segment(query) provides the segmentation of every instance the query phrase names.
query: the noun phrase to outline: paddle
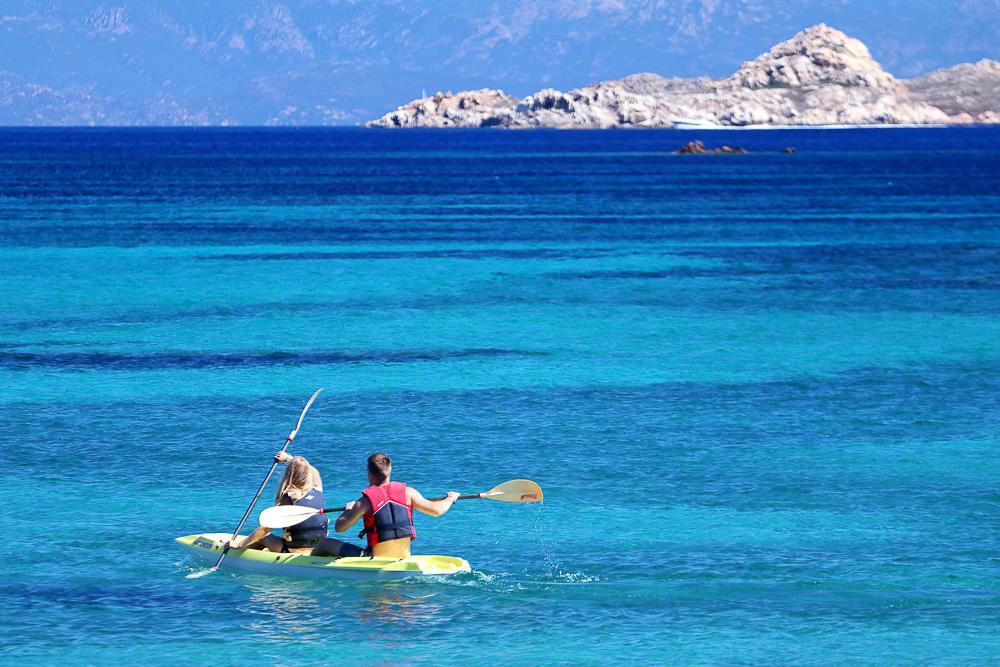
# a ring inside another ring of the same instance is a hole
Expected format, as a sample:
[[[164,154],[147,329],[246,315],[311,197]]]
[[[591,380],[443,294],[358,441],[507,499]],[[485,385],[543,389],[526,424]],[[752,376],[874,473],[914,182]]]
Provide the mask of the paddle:
[[[268,472],[239,523],[233,533],[231,540],[236,538],[242,528],[271,477],[279,462],[273,461]],[[311,397],[301,412],[295,427],[287,437],[280,451],[284,452],[288,446],[295,438],[301,425],[305,415],[317,397],[324,389],[320,387]],[[197,578],[218,570],[230,549],[229,541],[227,542],[217,561],[211,568],[187,575],[187,578]]]
[[[543,499],[543,494],[541,489],[534,481],[519,479],[506,482],[495,487],[489,491],[475,494],[460,495],[457,500],[486,499],[517,503],[538,502]],[[323,509],[293,505],[282,505],[268,508],[262,511],[260,515],[260,525],[276,529],[293,526],[319,514],[338,513],[344,511],[346,507],[328,508]],[[442,497],[429,500],[444,500]]]

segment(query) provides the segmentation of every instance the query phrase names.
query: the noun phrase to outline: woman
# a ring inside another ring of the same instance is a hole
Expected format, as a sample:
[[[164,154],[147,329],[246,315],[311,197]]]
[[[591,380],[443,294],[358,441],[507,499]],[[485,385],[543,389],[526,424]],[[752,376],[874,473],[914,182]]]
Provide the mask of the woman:
[[[294,552],[309,552],[327,535],[328,519],[326,515],[321,514],[312,517],[301,523],[285,529],[283,538],[271,534],[271,527],[260,526],[248,538],[235,540],[232,546],[238,548],[249,548],[281,553]],[[297,505],[323,509],[322,481],[319,472],[303,457],[290,455],[284,452],[278,452],[274,458],[276,462],[289,464],[275,496],[275,505]]]

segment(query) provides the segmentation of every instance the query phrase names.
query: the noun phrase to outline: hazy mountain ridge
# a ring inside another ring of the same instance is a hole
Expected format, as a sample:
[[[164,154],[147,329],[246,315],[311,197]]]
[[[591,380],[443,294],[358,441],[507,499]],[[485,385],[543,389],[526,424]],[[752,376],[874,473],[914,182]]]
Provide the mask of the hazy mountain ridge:
[[[996,111],[1000,96],[1000,68],[994,60],[950,68],[911,82],[900,81],[882,68],[862,42],[822,23],[805,30],[741,66],[728,78],[669,79],[653,74],[640,74],[569,90],[545,89],[520,99],[489,89],[435,95],[413,101],[367,124],[371,127],[551,127],[560,128],[671,127],[684,123],[731,126],[766,125],[920,124],[998,122]]]
[[[915,77],[957,62],[993,57],[999,16],[994,0],[912,0],[904,13],[854,0],[792,0],[776,5],[746,0],[565,0],[555,2],[471,0],[461,3],[389,0],[216,0],[212,3],[176,3],[165,0],[5,0],[0,11],[0,125],[305,124],[351,123],[375,117],[425,90],[503,88],[520,99],[544,86],[566,91],[584,81],[613,81],[632,71],[654,71],[677,76],[727,75],[735,65],[804,25],[826,20],[865,38],[890,71]]]
[[[929,104],[936,106],[949,115],[958,116],[967,115],[972,121],[996,123],[1000,121],[1000,62],[985,59],[975,63],[967,63],[944,69],[907,82],[907,86],[913,96]]]

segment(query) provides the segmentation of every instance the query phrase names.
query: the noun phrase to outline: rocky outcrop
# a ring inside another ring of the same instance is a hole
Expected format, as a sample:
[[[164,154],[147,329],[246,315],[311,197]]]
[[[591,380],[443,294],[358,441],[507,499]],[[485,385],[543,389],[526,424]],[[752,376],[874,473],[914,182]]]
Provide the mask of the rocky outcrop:
[[[746,154],[749,152],[744,148],[724,145],[714,148],[706,148],[703,142],[698,140],[689,142],[676,151],[677,154]]]
[[[914,99],[936,107],[955,118],[964,117],[969,122],[995,123],[1000,122],[1000,62],[993,60],[982,60],[973,64],[963,64],[941,70],[920,78],[908,81],[906,85]]]
[[[433,127],[576,128],[787,125],[921,124],[983,122],[997,109],[974,89],[999,85],[1000,72],[979,62],[973,75],[963,70],[948,76],[949,69],[908,83],[896,79],[875,61],[864,44],[822,23],[803,31],[750,62],[745,62],[732,76],[721,79],[702,77],[693,79],[665,78],[648,72],[567,91],[545,89],[519,100],[494,89],[441,94],[411,102],[372,122],[367,127]],[[934,102],[948,98],[947,82],[957,78],[967,82],[968,94],[943,107]]]
[[[797,34],[793,38],[779,44],[753,61],[744,63],[728,81],[738,88],[758,89],[763,88],[794,88],[836,85],[847,87],[861,87],[902,92],[902,86],[873,59],[867,48],[862,42],[824,24],[820,24]]]
[[[509,124],[518,104],[518,99],[507,95],[501,90],[482,89],[477,91],[467,91],[456,94],[438,92],[434,96],[416,100],[383,117],[380,124],[386,127],[484,127]]]

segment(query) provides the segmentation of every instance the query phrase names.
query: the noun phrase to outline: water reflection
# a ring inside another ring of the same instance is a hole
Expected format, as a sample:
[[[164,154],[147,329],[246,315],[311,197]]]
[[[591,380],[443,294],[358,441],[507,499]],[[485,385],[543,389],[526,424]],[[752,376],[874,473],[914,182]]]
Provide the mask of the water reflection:
[[[250,593],[249,599],[239,609],[253,619],[244,626],[265,642],[299,641],[322,638],[335,630],[343,631],[345,627],[360,625],[363,631],[376,633],[375,640],[389,627],[395,632],[421,629],[425,631],[450,622],[457,614],[448,612],[445,603],[435,600],[440,594],[417,583],[403,582],[335,582],[308,580],[282,580],[247,576],[241,581]]]
[[[330,606],[324,603],[321,589],[307,580],[286,580],[246,577],[241,580],[251,594],[247,603],[242,606],[241,611],[252,616],[253,620],[245,627],[258,635],[262,641],[282,641],[318,638],[328,631],[333,619],[329,611]]]
[[[367,624],[410,625],[433,625],[445,619],[441,616],[445,605],[430,601],[438,595],[433,592],[413,590],[412,592],[400,590],[381,590],[370,588],[361,593],[366,604],[358,606],[357,619]]]

